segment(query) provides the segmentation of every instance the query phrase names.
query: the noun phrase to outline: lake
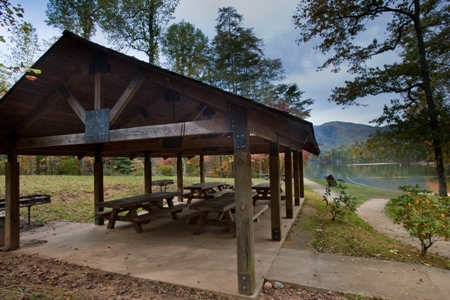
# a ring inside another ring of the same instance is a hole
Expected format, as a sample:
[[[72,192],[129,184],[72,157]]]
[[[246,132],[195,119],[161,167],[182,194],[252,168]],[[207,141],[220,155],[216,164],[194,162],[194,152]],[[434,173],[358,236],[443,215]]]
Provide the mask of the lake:
[[[325,175],[332,174],[335,179],[342,179],[346,182],[393,190],[398,190],[398,186],[409,185],[415,186],[417,184],[421,187],[419,188],[437,191],[438,189],[436,172],[434,167],[419,165],[410,165],[402,163],[382,163],[360,164],[325,164],[317,162],[308,162],[304,170],[304,176],[307,178],[318,178],[323,179]],[[446,170],[448,188],[450,186],[449,176],[450,170]]]

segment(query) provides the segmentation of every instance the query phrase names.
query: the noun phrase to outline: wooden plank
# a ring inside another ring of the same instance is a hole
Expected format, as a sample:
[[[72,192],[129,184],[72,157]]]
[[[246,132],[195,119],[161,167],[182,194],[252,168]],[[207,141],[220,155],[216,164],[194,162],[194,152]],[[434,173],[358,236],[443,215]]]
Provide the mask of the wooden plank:
[[[110,126],[112,127],[117,120],[124,109],[134,95],[139,89],[142,84],[146,79],[147,77],[145,76],[147,72],[145,69],[140,69],[139,71],[133,78],[114,106],[110,112]]]
[[[293,154],[293,163],[294,183],[294,200],[295,206],[300,206],[300,190],[299,171],[299,153],[298,151],[294,151]]]
[[[20,185],[20,171],[19,164],[17,161],[17,155],[11,159],[6,163],[5,192],[5,217],[4,240],[4,247],[8,250],[16,249],[20,247],[20,203],[19,199],[20,191],[19,193]]]
[[[292,185],[292,153],[290,148],[285,148],[285,188],[286,214],[286,218],[291,219],[293,218],[293,206]]]
[[[281,221],[281,199],[280,174],[279,149],[279,145],[276,143],[270,143],[269,165],[270,177],[270,184],[271,188],[270,192],[271,220],[272,236],[272,240],[277,241],[281,241],[282,232]]]
[[[255,288],[255,265],[254,242],[253,217],[253,204],[251,182],[251,160],[249,152],[234,152],[235,178],[235,198],[236,212],[235,216],[237,243],[237,254],[238,284],[239,294],[252,295]]]

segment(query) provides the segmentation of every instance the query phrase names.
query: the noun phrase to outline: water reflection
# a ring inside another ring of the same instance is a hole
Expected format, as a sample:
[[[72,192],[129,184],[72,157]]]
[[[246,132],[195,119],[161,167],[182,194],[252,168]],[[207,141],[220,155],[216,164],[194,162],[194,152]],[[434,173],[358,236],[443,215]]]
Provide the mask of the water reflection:
[[[437,191],[438,187],[436,172],[433,167],[418,165],[411,165],[402,163],[364,164],[323,164],[316,162],[309,162],[303,171],[306,178],[319,178],[323,179],[325,175],[332,174],[335,179],[342,179],[349,182],[392,190],[398,190],[398,187],[404,185],[414,185],[418,184],[421,188]],[[447,183],[450,188],[449,178],[447,175]],[[450,174],[448,169],[445,174]]]

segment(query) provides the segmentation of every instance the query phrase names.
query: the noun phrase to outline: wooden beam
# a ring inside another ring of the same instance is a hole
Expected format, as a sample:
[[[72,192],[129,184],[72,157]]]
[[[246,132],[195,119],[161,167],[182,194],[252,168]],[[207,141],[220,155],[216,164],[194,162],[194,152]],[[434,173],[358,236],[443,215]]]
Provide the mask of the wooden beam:
[[[146,151],[145,153],[144,164],[144,179],[145,193],[147,194],[152,193],[152,167],[150,151]]]
[[[23,122],[17,127],[17,131],[19,134],[23,131],[34,125],[34,124],[43,113],[45,111],[52,108],[60,99],[60,94],[59,90],[55,90],[49,98],[45,101],[41,102],[42,103],[35,108],[37,109],[32,110],[29,115],[25,117]],[[69,89],[80,81],[84,77],[88,74],[89,64],[84,64],[70,77],[62,84]]]
[[[103,169],[102,154],[102,145],[97,145],[95,153],[94,170],[94,209],[95,225],[104,225],[104,218],[95,214],[102,211],[103,211],[103,207],[98,206],[95,204],[104,202],[104,195],[103,191],[104,185]]]
[[[226,125],[226,118],[221,119],[203,120],[183,123],[159,125],[147,126],[132,128],[112,130],[110,132],[110,142],[129,141],[146,139],[183,136],[198,135],[204,135],[208,134],[229,132]],[[17,149],[34,148],[57,146],[78,145],[85,144],[85,133],[80,133],[78,134],[74,134],[45,137],[20,139],[17,143]]]
[[[59,90],[63,96],[75,112],[83,123],[84,124],[85,124],[86,116],[86,111],[72,93],[62,85],[59,88]]]
[[[204,159],[204,155],[202,155],[204,154],[200,155],[199,161],[200,175],[200,182],[203,183],[205,182],[205,172]]]
[[[278,141],[278,137],[276,133],[274,131],[267,127],[257,123],[249,121],[249,129],[250,133],[263,138],[267,140],[272,142],[276,142]]]
[[[141,68],[137,74],[136,74],[118,100],[110,112],[110,126],[112,127],[117,120],[124,109],[134,95],[139,89],[142,84],[146,79],[147,70]]]
[[[16,161],[10,161],[6,163],[5,192],[5,209],[4,246],[7,250],[11,250],[16,249],[20,247],[20,204],[19,200],[20,194],[19,190],[20,186],[20,171],[19,164],[16,159]]]
[[[94,92],[94,108],[95,110],[99,110],[102,109],[103,105],[102,97],[101,92],[101,82],[102,74],[101,72],[97,72],[94,76],[95,83]]]
[[[303,156],[302,151],[300,151],[299,154],[299,177],[300,183],[299,181],[300,191],[300,198],[304,198],[304,189],[305,191],[304,184],[304,173]]]
[[[253,212],[251,172],[251,158],[249,152],[234,152],[235,178],[236,223],[237,255],[238,277],[238,289],[240,294],[249,295],[253,294],[255,287],[255,266],[254,243]]]
[[[285,194],[286,214],[286,218],[291,219],[293,218],[293,210],[292,179],[292,156],[291,149],[289,148],[285,148]]]
[[[178,153],[177,156],[177,161],[176,165],[177,169],[177,191],[182,194],[183,194],[183,168],[182,157],[181,153]],[[183,195],[182,195],[178,197],[178,202],[183,202]]]
[[[295,206],[300,206],[300,189],[299,170],[299,153],[298,151],[294,151],[293,154],[293,163],[294,183],[294,200]]]
[[[277,143],[269,143],[270,145],[269,161],[270,195],[271,218],[272,236],[272,240],[277,241],[281,241],[282,232],[281,229],[281,199],[280,172],[279,149],[279,145]]]

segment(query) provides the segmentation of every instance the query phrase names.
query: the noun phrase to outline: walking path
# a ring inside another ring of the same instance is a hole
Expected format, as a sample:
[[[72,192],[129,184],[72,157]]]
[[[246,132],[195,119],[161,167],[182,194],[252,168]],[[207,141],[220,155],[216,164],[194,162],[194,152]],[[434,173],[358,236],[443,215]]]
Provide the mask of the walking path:
[[[378,297],[392,299],[449,299],[450,291],[450,271],[442,269],[417,265],[363,258],[359,258],[281,248],[266,278],[270,280],[277,280],[313,289],[337,291],[371,297]],[[397,239],[417,245],[401,227],[395,225],[384,213],[384,206],[387,200],[377,199],[370,199],[358,209],[358,215],[365,220],[378,231]],[[325,192],[325,187],[306,179],[305,184],[322,196]],[[441,242],[438,247],[431,249],[442,255],[448,255],[449,242]]]

